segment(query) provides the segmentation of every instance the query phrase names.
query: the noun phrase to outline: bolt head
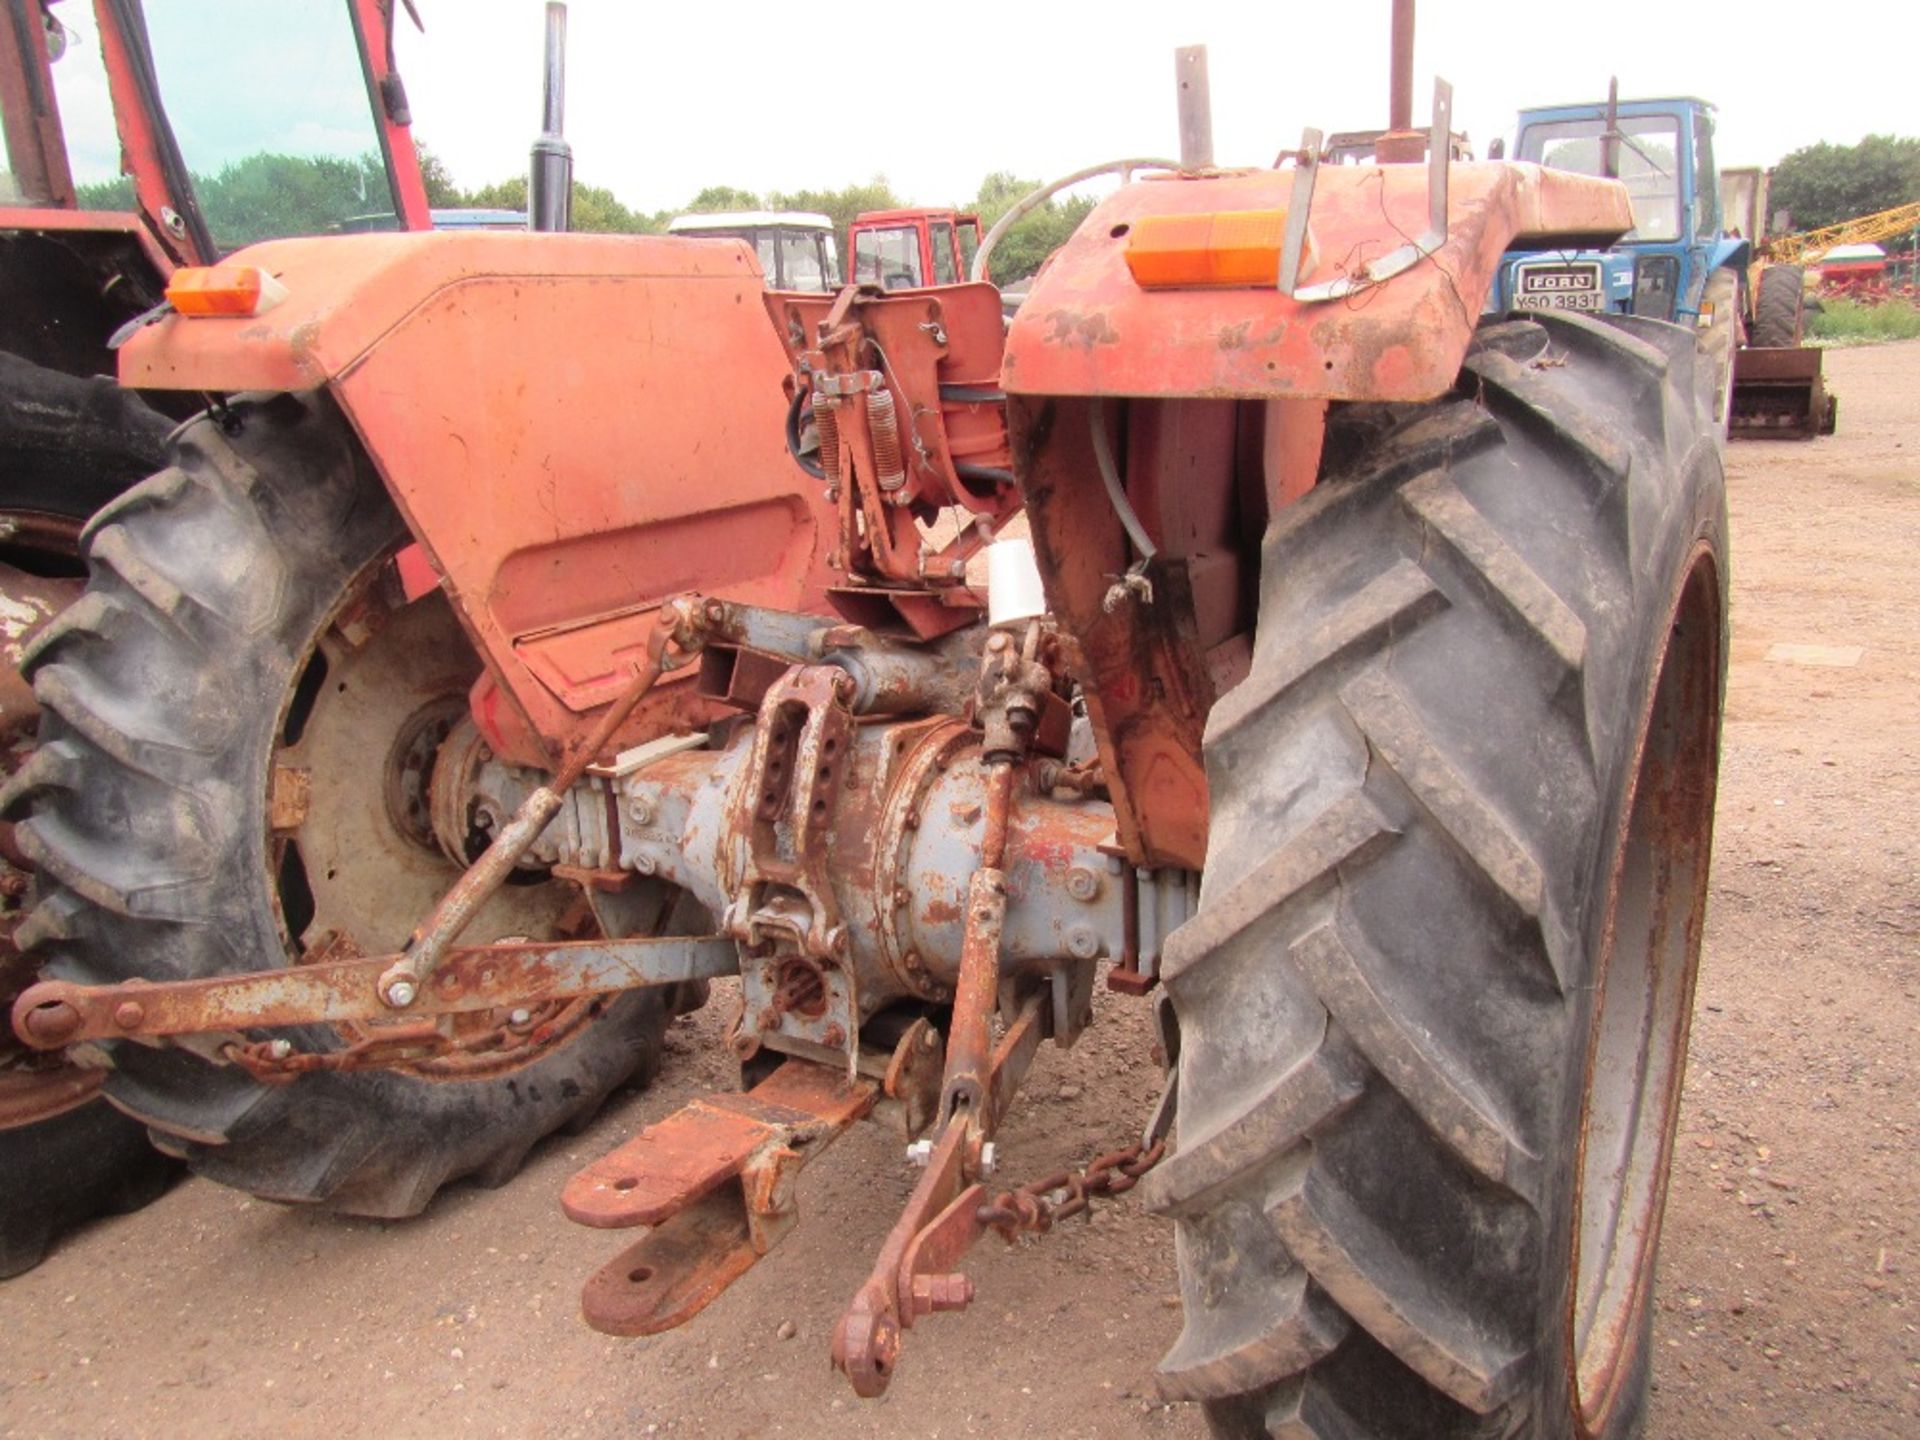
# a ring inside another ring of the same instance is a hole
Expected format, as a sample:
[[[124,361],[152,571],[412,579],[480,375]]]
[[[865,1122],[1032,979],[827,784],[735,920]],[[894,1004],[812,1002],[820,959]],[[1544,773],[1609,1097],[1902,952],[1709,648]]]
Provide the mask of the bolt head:
[[[290,1041],[283,1039],[275,1039],[268,1043],[268,1053],[273,1060],[284,1060],[292,1054],[293,1047]]]
[[[910,1143],[906,1148],[906,1158],[909,1164],[917,1168],[926,1168],[930,1162],[934,1143],[929,1139],[921,1139]]]
[[[912,1311],[918,1315],[965,1309],[974,1298],[974,1288],[970,1278],[962,1273],[924,1274],[914,1276],[907,1300]]]
[[[403,1008],[412,1004],[417,996],[417,989],[414,983],[408,980],[403,979],[394,981],[385,992],[385,1003],[394,1008]]]
[[[525,1008],[516,1008],[510,1012],[509,1019],[510,1024],[518,1026],[527,1024],[531,1018],[531,1011]]]
[[[990,1177],[994,1174],[996,1166],[996,1147],[994,1142],[988,1141],[983,1144],[980,1156],[980,1172],[983,1177]]]
[[[145,1017],[144,1008],[137,1002],[128,1000],[119,1004],[114,1011],[114,1023],[122,1029],[134,1029],[142,1023]]]
[[[1069,871],[1066,878],[1066,888],[1072,898],[1082,901],[1091,901],[1098,897],[1101,887],[1100,877],[1091,869],[1084,866],[1074,866]]]
[[[1100,939],[1096,931],[1086,925],[1075,925],[1068,933],[1066,940],[1068,952],[1075,958],[1084,960],[1094,958],[1100,951]]]

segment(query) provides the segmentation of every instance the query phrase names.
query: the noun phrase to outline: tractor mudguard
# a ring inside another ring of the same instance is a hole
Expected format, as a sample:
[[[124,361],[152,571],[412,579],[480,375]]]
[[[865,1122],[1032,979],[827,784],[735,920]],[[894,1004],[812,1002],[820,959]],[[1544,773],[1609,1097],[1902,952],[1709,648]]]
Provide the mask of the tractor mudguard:
[[[834,512],[784,448],[786,360],[761,308],[762,278],[746,245],[636,237],[472,232],[375,235],[272,241],[235,254],[229,263],[259,265],[280,279],[288,298],[253,318],[169,317],[139,333],[120,351],[124,385],[212,392],[330,390],[483,651],[496,691],[475,694],[475,715],[498,753],[538,765],[581,735],[642,655],[660,601],[697,584],[706,595],[789,610],[822,611]],[[697,725],[709,718],[678,674],[651,694],[621,736],[657,735],[668,722]]]
[[[1713,270],[1724,267],[1731,268],[1743,268],[1750,264],[1752,257],[1752,247],[1749,240],[1739,237],[1720,237],[1708,246],[1706,272],[1710,274]]]
[[[1280,292],[1277,285],[1147,290],[1135,282],[1125,257],[1136,222],[1149,216],[1285,211],[1293,185],[1292,169],[1159,177],[1125,186],[1098,206],[1038,277],[1011,327],[1004,366],[1006,392],[1035,396],[1215,397],[1414,401],[1432,399],[1453,385],[1501,257],[1511,247],[1542,249],[1608,244],[1632,226],[1626,191],[1616,183],[1523,163],[1456,163],[1450,166],[1447,240],[1432,257],[1366,290],[1335,300],[1305,303]],[[1429,169],[1409,165],[1321,166],[1312,200],[1301,285],[1314,285],[1353,272],[1427,230]]]

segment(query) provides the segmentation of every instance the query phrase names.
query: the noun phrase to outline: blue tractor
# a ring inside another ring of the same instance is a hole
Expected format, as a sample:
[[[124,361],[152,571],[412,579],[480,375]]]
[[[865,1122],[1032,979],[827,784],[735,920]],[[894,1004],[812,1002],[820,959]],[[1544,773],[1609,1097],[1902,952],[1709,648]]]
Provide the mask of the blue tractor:
[[[1630,192],[1636,227],[1610,248],[1510,253],[1498,274],[1488,308],[1496,310],[1554,309],[1638,315],[1697,327],[1702,350],[1714,358],[1719,382],[1716,415],[1735,435],[1802,436],[1832,432],[1835,407],[1820,378],[1821,351],[1802,346],[1802,277],[1798,266],[1769,266],[1750,295],[1746,276],[1753,257],[1752,242],[1724,215],[1713,147],[1713,106],[1692,97],[1621,101],[1611,92],[1607,101],[1526,109],[1519,114],[1513,158],[1553,168],[1618,178]]]

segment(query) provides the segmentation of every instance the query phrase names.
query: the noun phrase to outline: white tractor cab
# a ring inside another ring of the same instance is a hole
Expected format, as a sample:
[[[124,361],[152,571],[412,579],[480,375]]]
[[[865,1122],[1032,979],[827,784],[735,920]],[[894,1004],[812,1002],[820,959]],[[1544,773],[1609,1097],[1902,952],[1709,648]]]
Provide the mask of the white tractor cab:
[[[838,289],[842,282],[838,253],[832,223],[826,215],[808,212],[739,211],[685,214],[674,219],[669,226],[669,234],[691,238],[744,239],[755,249],[768,286],[777,290],[826,292]]]

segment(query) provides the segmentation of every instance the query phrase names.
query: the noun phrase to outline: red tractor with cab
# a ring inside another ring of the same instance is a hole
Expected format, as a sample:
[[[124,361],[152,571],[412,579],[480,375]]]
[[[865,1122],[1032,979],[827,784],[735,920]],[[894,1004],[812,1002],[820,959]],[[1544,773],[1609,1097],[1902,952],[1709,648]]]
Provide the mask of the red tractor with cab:
[[[889,290],[955,284],[972,278],[973,262],[982,242],[978,216],[949,209],[903,208],[861,213],[850,226],[849,249],[853,259],[853,282]]]

